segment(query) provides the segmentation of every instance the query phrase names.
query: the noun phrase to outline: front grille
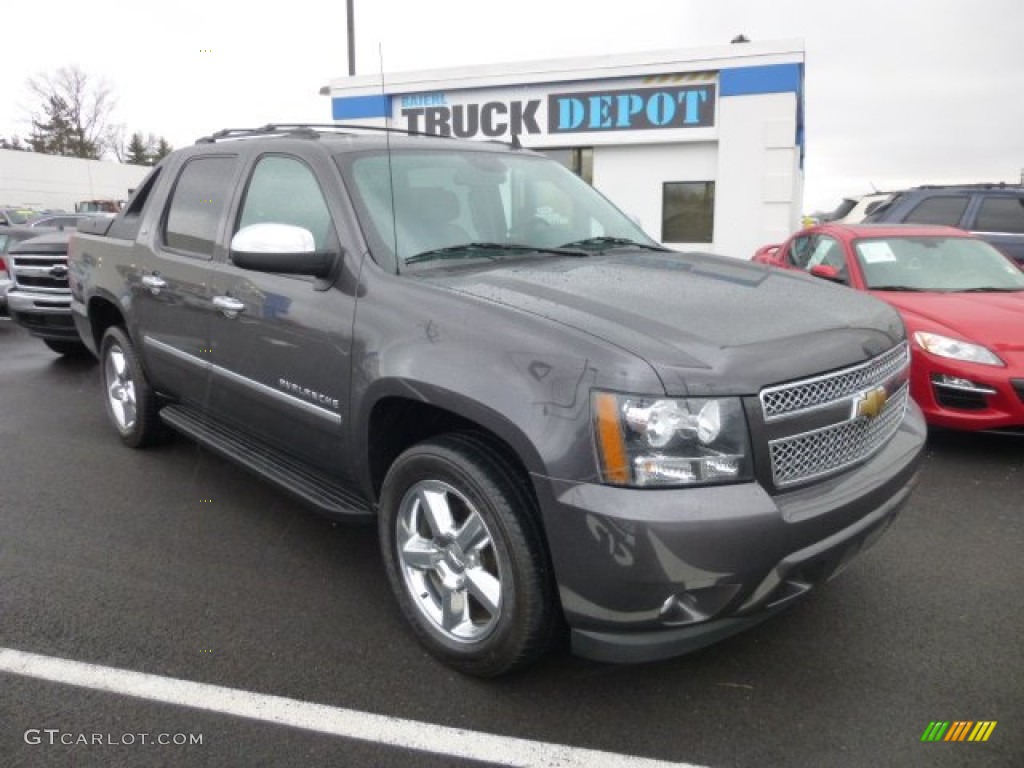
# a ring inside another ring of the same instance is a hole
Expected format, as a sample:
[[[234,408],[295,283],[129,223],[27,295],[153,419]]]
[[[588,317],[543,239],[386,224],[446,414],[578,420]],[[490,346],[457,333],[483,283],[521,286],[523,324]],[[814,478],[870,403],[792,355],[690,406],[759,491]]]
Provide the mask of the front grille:
[[[11,261],[11,271],[14,284],[21,288],[26,288],[41,292],[68,293],[69,289],[67,273],[67,259],[65,255],[47,254],[18,254],[8,256]]]
[[[895,433],[903,419],[909,396],[909,385],[905,382],[889,399],[879,415],[873,419],[857,418],[802,434],[769,442],[774,483],[778,487],[785,487],[837,472],[866,459],[882,447]]]
[[[763,389],[760,395],[765,421],[770,422],[833,403],[893,377],[909,367],[910,353],[908,345],[904,342],[891,350],[863,364],[814,378]]]

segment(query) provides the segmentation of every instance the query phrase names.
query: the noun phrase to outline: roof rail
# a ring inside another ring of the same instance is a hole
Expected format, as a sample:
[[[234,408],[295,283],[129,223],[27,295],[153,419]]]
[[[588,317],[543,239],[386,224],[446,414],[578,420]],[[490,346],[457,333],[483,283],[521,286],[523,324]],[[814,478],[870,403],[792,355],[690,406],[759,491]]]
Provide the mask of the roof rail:
[[[314,124],[308,123],[272,123],[257,128],[237,129],[223,129],[197,139],[195,144],[208,144],[223,141],[274,136],[317,139],[324,134],[358,135],[359,131],[394,133],[412,136],[421,136],[435,138],[453,138],[443,135],[383,126],[341,123]]]
[[[950,184],[932,184],[920,185],[915,189],[942,189],[957,188],[980,189],[1010,189],[1012,190],[1024,187],[1022,184],[1016,184],[1009,182],[1001,181],[999,182],[956,183]]]

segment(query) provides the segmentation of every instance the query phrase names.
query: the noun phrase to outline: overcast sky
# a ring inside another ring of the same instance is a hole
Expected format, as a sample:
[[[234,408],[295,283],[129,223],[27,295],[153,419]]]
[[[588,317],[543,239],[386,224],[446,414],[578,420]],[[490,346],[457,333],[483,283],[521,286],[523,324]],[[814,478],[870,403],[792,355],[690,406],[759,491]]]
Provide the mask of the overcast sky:
[[[357,74],[379,72],[381,47],[384,72],[720,45],[741,32],[753,40],[803,40],[806,50],[806,120],[805,211],[833,208],[842,196],[921,183],[955,181],[1019,181],[1024,163],[1024,2],[1020,0],[886,0],[632,0],[620,3],[596,3],[591,0],[355,0]],[[61,0],[46,2],[46,23],[9,28],[3,44],[4,93],[0,110],[0,136],[28,135],[25,108],[32,103],[22,84],[28,77],[72,64],[111,84],[119,101],[113,119],[133,131],[163,135],[176,147],[223,127],[245,127],[271,122],[329,122],[330,100],[317,94],[320,86],[347,73],[346,1],[263,4],[184,0],[165,3],[111,2],[99,6]]]

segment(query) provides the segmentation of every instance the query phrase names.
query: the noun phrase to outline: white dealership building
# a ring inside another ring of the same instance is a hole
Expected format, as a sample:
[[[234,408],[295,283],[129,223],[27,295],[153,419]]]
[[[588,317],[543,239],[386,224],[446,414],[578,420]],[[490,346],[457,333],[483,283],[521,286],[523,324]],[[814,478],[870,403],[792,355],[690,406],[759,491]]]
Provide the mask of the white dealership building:
[[[0,149],[0,206],[6,206],[73,211],[76,202],[99,199],[127,200],[131,189],[135,188],[152,168],[113,162],[65,157],[32,152]]]
[[[334,121],[383,125],[415,131],[485,140],[511,141],[513,136],[525,147],[549,154],[585,178],[627,213],[637,218],[650,236],[674,248],[706,250],[746,259],[761,245],[782,240],[799,226],[803,194],[803,101],[804,47],[799,41],[730,44],[708,48],[515,63],[464,68],[354,76],[331,80],[329,87]]]

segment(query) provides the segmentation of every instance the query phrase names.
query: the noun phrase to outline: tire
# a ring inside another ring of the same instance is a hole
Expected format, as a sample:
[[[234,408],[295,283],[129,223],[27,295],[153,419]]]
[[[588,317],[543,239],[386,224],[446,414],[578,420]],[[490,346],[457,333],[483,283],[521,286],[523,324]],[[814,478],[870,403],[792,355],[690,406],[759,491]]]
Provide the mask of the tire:
[[[380,543],[387,574],[403,614],[426,650],[458,671],[479,677],[493,677],[527,665],[549,649],[557,626],[558,612],[552,576],[532,497],[523,480],[496,451],[473,436],[451,434],[423,442],[405,451],[389,469],[382,491],[379,518]]]
[[[142,448],[159,442],[164,435],[164,428],[159,419],[157,398],[143,371],[127,333],[120,326],[112,326],[104,333],[100,348],[100,362],[105,404],[108,417],[125,444],[133,448]]]
[[[72,358],[86,358],[90,356],[89,350],[82,342],[69,340],[55,339],[43,339],[44,344],[50,349],[58,354]]]

